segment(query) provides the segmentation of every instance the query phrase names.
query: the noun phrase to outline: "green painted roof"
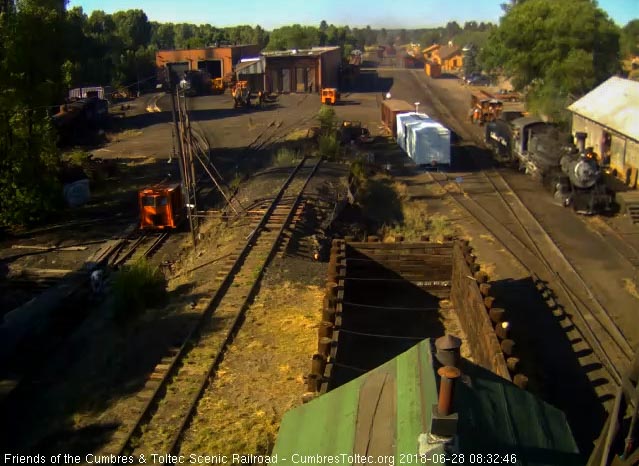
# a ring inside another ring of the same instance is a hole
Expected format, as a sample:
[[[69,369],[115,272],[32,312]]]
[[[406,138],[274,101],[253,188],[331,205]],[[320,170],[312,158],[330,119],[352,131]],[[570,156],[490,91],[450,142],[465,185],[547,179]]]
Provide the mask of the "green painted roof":
[[[279,463],[363,464],[362,457],[368,456],[378,463],[393,465],[410,464],[439,464],[435,461],[426,463],[412,455],[418,455],[420,434],[429,432],[431,407],[437,403],[437,380],[433,366],[430,340],[424,340],[401,355],[358,378],[303,405],[290,411],[284,416],[273,453],[277,455]],[[462,365],[463,383],[457,382],[454,395],[454,409],[459,415],[456,451],[465,454],[465,464],[478,463],[480,458],[469,454],[484,454],[483,463],[487,462],[489,454],[499,454],[502,461],[505,454],[515,454],[518,464],[535,465],[561,465],[582,464],[572,433],[562,412],[486,370],[465,360]],[[441,447],[434,452],[444,452]]]

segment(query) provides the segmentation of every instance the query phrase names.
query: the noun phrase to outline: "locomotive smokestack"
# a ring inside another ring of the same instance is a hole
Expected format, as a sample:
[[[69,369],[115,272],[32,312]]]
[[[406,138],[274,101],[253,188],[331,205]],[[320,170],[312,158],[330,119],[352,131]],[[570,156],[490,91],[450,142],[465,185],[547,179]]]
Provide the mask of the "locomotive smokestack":
[[[576,145],[579,149],[579,153],[581,154],[585,153],[585,142],[587,135],[586,133],[582,132],[577,132],[575,133]]]

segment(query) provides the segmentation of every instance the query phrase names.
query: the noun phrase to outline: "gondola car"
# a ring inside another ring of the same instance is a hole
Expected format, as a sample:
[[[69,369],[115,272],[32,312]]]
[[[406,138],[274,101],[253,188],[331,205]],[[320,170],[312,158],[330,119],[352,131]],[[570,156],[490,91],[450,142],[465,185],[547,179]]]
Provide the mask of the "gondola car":
[[[577,144],[573,142],[571,135],[564,133],[557,126],[534,117],[523,117],[511,121],[499,120],[486,124],[485,140],[492,149],[496,160],[501,163],[513,166],[541,180],[546,187],[551,191],[556,199],[566,206],[571,205],[579,213],[594,214],[611,208],[612,198],[605,185],[602,172],[591,152],[585,149],[585,133],[578,133]]]
[[[143,189],[139,191],[140,230],[174,230],[178,228],[184,216],[184,206],[180,183],[168,184],[163,183],[150,188]]]

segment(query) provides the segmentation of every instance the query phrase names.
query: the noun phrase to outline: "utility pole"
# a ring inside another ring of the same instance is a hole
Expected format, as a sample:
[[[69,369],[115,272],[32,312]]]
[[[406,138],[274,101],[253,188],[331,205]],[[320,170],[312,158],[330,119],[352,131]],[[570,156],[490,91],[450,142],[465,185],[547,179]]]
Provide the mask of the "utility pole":
[[[185,197],[188,217],[194,248],[197,249],[196,228],[197,230],[196,219],[193,214],[197,212],[196,191],[193,162],[191,151],[190,134],[190,129],[187,125],[187,121],[186,108],[182,111],[179,92],[176,92],[177,97],[179,122],[180,122],[181,136],[183,140],[181,144],[182,149],[180,155],[181,160],[183,185],[185,186]],[[186,107],[186,100],[184,104]]]
[[[187,210],[187,215],[191,232],[194,250],[198,247],[193,223],[192,210],[195,206],[191,202],[189,176],[185,164],[185,158],[184,147],[182,142],[184,125],[181,124],[181,115],[178,113],[179,109],[179,91],[178,86],[173,84],[172,73],[170,69],[168,78],[171,97],[171,102],[172,116],[175,132],[177,142],[178,160],[180,174],[181,190],[183,194],[183,201]]]

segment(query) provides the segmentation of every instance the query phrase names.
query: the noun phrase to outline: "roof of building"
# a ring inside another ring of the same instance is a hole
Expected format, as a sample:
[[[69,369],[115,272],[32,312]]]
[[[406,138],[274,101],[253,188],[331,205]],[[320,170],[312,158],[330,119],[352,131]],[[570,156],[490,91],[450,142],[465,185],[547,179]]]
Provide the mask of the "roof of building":
[[[440,58],[443,60],[447,59],[457,54],[461,54],[461,48],[457,46],[456,46],[445,45],[440,48],[438,53]]]
[[[360,464],[345,455],[373,456],[373,461],[381,455],[392,455],[396,462],[385,461],[386,464],[400,464],[400,459],[419,453],[422,434],[429,432],[432,406],[437,403],[438,393],[430,340],[424,340],[403,354],[348,383],[290,411],[284,416],[273,452],[278,458],[291,460],[294,454],[337,458],[336,464]],[[557,465],[580,464],[575,442],[563,413],[487,370],[464,360],[462,366],[464,382],[458,381],[454,393],[453,409],[459,416],[456,447],[460,453],[515,454],[518,464],[537,465]],[[435,449],[428,454],[441,453]]]
[[[260,74],[264,72],[265,68],[264,57],[258,57],[260,58],[244,59],[235,66],[235,73],[244,74]]]
[[[604,126],[632,139],[639,141],[639,82],[617,77],[612,77],[568,107],[570,111]]]
[[[392,111],[405,111],[403,110],[414,111],[415,106],[410,104],[404,100],[396,99],[387,99],[383,101],[383,105],[390,109]]]
[[[232,49],[249,47],[253,47],[258,44],[240,44],[234,45],[220,44],[216,46],[214,45],[210,45],[206,47],[192,48],[185,48],[163,49],[157,50],[156,53],[167,52],[190,51],[196,52],[199,51],[204,51],[208,49],[214,48],[223,49]]]
[[[326,47],[313,47],[310,49],[294,49],[282,51],[262,52],[262,55],[269,57],[276,57],[299,56],[318,56],[328,52],[336,50],[341,48],[338,46],[328,46]]]
[[[438,44],[433,44],[427,47],[422,50],[423,53],[428,53],[440,48],[441,46]]]

